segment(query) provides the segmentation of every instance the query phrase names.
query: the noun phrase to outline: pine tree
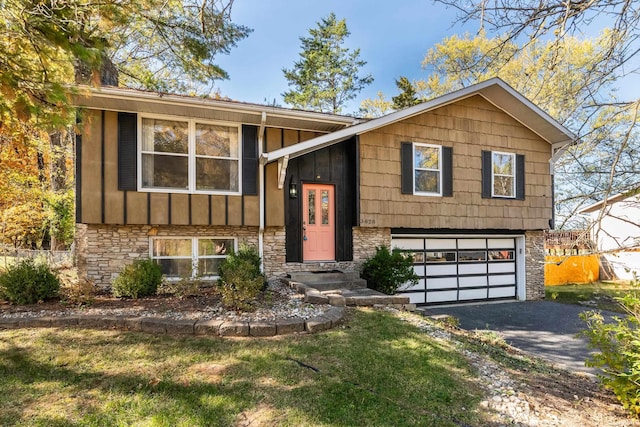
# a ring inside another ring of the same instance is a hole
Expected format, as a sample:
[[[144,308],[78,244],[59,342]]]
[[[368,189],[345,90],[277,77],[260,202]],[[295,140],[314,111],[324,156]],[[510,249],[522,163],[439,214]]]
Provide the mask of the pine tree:
[[[301,49],[300,58],[291,69],[283,69],[284,75],[292,89],[283,94],[284,101],[297,108],[307,109],[324,112],[340,113],[348,101],[354,99],[359,92],[373,81],[372,75],[361,76],[358,70],[367,63],[360,59],[360,49],[351,50],[342,46],[349,34],[345,19],[337,20],[336,15],[332,13],[317,23],[317,27],[309,30],[309,37],[301,37]]]
[[[393,105],[393,109],[399,110],[413,106],[418,104],[421,102],[417,95],[416,91],[413,85],[406,76],[401,76],[395,83],[401,93],[396,96],[392,97]]]

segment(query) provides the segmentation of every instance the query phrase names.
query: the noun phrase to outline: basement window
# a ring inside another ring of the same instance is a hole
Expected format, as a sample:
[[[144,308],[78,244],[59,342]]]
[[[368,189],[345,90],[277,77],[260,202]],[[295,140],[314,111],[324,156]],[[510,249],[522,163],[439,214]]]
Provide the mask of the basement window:
[[[219,266],[229,253],[236,250],[237,242],[236,238],[194,237],[152,237],[150,241],[150,257],[161,266],[163,273],[168,280],[177,280],[183,278],[193,278],[214,279],[219,276]]]

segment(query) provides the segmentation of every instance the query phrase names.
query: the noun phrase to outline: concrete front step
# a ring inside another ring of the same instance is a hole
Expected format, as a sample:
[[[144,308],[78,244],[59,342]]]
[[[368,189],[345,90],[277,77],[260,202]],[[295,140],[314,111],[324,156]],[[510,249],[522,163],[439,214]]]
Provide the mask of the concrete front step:
[[[360,278],[358,271],[343,271],[333,270],[331,271],[301,272],[294,272],[289,274],[284,280],[290,284],[295,283],[301,283],[320,291],[326,291],[340,289],[353,289],[366,287],[366,280]]]

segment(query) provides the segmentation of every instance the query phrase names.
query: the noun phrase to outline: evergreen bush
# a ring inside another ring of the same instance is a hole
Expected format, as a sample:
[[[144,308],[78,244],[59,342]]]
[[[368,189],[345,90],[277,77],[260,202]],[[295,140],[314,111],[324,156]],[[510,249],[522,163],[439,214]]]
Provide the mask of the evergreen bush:
[[[265,283],[265,279],[260,270],[260,257],[256,249],[253,247],[242,245],[237,253],[231,252],[221,264],[219,268],[220,278],[218,282],[218,291],[220,292],[222,301],[225,306],[232,309],[243,310],[251,310],[259,294]]]
[[[400,251],[397,248],[390,252],[386,246],[376,247],[376,254],[372,257],[367,259],[363,265],[362,276],[367,282],[368,287],[386,294],[391,295],[395,293],[400,286],[406,283],[417,284],[418,278],[413,269],[413,257]]]
[[[60,281],[56,274],[52,272],[47,264],[40,262],[38,263],[32,259],[25,259],[8,267],[5,272],[0,274],[0,297],[14,304],[32,304],[52,298],[58,295],[60,287]]]
[[[158,287],[162,281],[162,274],[161,267],[151,259],[141,259],[125,266],[117,278],[112,281],[112,294],[117,297],[139,298],[145,296],[155,295]]]

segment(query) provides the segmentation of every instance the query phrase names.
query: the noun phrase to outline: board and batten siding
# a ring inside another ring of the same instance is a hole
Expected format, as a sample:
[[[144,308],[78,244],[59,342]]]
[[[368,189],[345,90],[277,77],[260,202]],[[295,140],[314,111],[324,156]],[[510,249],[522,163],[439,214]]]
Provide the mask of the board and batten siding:
[[[268,227],[281,227],[285,225],[285,191],[289,192],[287,188],[278,189],[278,163],[274,162],[266,165],[265,170],[265,208],[266,212],[265,225]],[[322,133],[289,129],[285,129],[269,127],[265,129],[264,146],[264,152],[272,151],[281,148],[293,145],[313,138],[322,135]],[[297,189],[301,192],[301,187]]]
[[[552,185],[549,164],[552,146],[507,114],[477,95],[361,135],[360,136],[360,227],[387,227],[425,229],[487,229],[538,230],[547,229],[552,215]],[[401,142],[418,142],[452,147],[453,163],[453,197],[436,197],[401,194]],[[525,156],[525,200],[498,198],[482,198],[482,150],[503,151]]]
[[[81,136],[78,140],[76,172],[79,192],[76,222],[88,224],[155,225],[212,225],[259,226],[259,199],[257,195],[249,194],[239,195],[192,194],[154,192],[138,192],[134,190],[120,190],[118,172],[118,112],[97,110],[84,110]],[[257,167],[257,151],[253,155]]]

